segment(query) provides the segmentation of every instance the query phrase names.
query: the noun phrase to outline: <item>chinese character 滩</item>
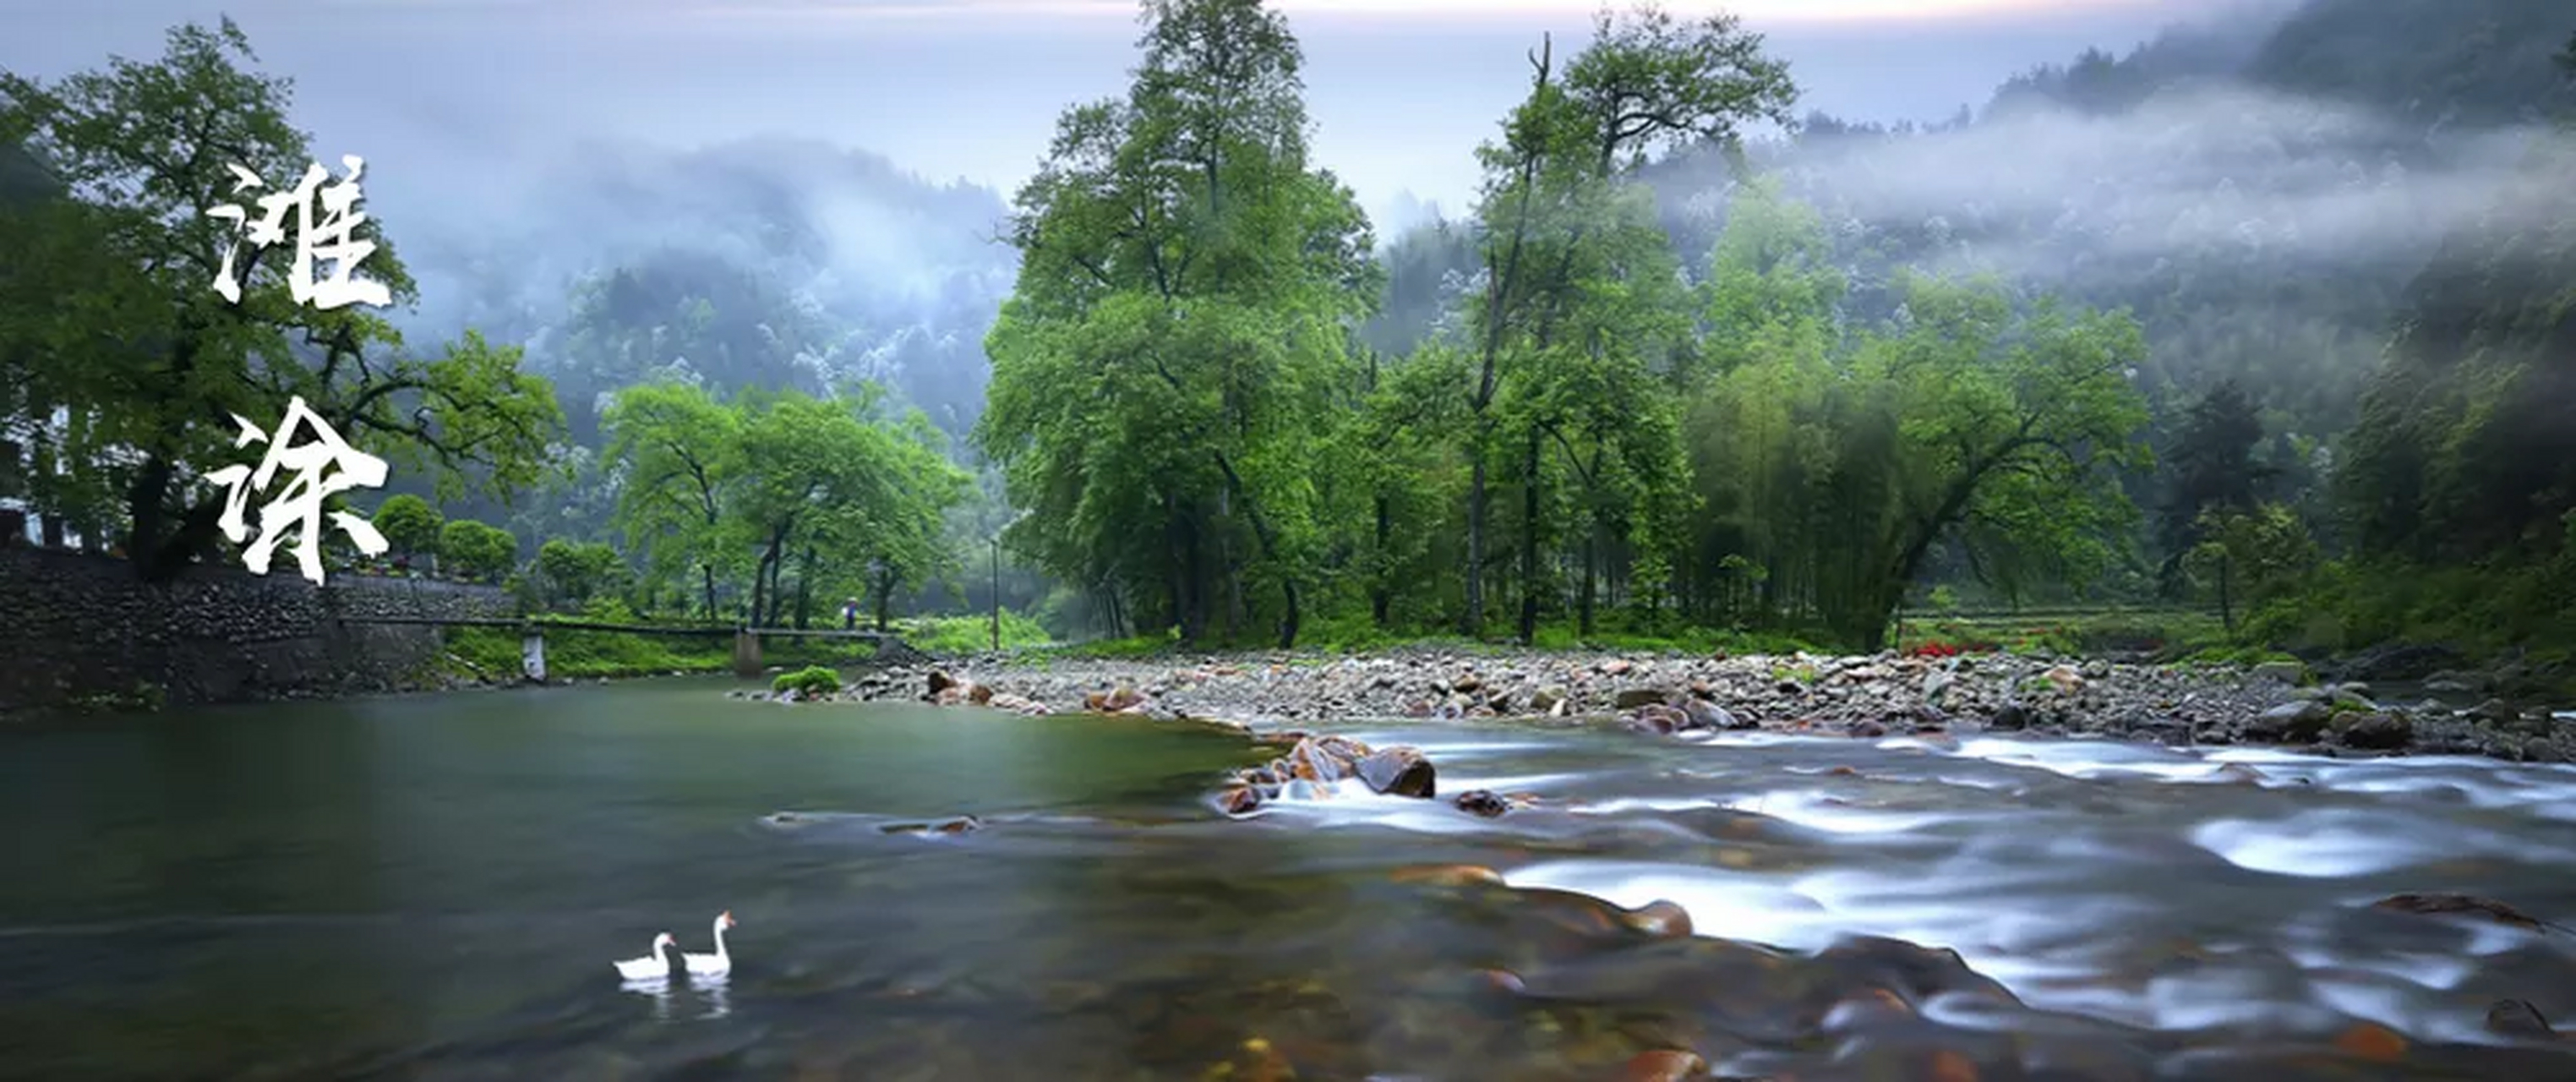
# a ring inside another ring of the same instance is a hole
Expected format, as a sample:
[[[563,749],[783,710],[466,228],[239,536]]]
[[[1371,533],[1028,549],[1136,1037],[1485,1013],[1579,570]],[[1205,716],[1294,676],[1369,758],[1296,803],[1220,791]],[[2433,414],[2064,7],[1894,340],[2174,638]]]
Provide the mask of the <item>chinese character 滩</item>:
[[[211,472],[207,479],[229,489],[219,527],[226,537],[238,545],[251,536],[242,514],[250,492],[265,492],[281,468],[290,473],[285,485],[259,510],[259,531],[244,553],[244,563],[254,574],[267,574],[272,555],[290,527],[301,527],[294,547],[303,577],[319,586],[325,580],[320,552],[324,500],[330,495],[353,488],[382,486],[388,473],[385,461],[352,448],[298,396],[290,401],[287,414],[273,437],[237,414],[234,418],[241,427],[236,448],[263,441],[269,446],[258,468],[238,464]],[[367,520],[341,510],[328,515],[365,555],[380,555],[389,548],[387,541]],[[299,426],[310,425],[314,438],[299,445],[294,442]]]
[[[380,307],[390,304],[389,290],[383,283],[354,276],[359,263],[378,246],[354,233],[367,217],[358,208],[363,159],[344,155],[345,178],[334,181],[320,163],[311,164],[294,190],[261,196],[255,201],[262,215],[253,222],[244,206],[228,204],[208,209],[207,216],[229,221],[256,248],[264,248],[286,239],[285,218],[293,211],[295,258],[288,270],[289,292],[296,303],[326,310],[357,303]],[[238,243],[226,245],[213,288],[230,302],[238,303],[242,292],[234,270]],[[257,173],[244,165],[231,164],[235,193],[266,187]],[[333,264],[327,276],[316,277],[317,260]]]

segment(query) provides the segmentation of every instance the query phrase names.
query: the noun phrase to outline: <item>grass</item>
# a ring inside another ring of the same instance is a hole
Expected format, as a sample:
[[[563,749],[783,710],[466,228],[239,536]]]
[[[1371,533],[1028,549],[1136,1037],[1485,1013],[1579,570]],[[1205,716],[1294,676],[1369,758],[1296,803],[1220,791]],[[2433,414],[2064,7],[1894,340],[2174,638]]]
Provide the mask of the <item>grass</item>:
[[[907,618],[895,622],[907,645],[935,655],[954,655],[980,653],[990,650],[993,644],[993,617],[989,614],[978,616],[932,616]],[[1000,611],[1000,647],[1007,652],[1043,648],[1054,644],[1052,638],[1036,620],[1009,609]]]
[[[662,674],[671,672],[704,673],[731,671],[733,643],[728,636],[656,636],[619,632],[554,630],[545,634],[546,666],[549,678],[582,679]],[[520,634],[510,629],[464,627],[445,629],[450,672],[458,676],[512,678],[522,670]],[[763,664],[792,668],[862,664],[875,655],[872,644],[825,640],[775,639],[762,642]]]
[[[1542,624],[1533,637],[1532,648],[1543,651],[1694,655],[1817,652],[1817,647],[1796,636],[1693,628],[1658,633],[1597,627],[1594,635],[1582,636],[1570,622]],[[1468,655],[1500,655],[1523,649],[1514,641],[1479,641],[1448,631],[1380,628],[1364,618],[1320,621],[1307,626],[1296,647],[1299,654],[1344,656],[1398,650],[1435,650]],[[1181,653],[1221,653],[1233,650],[1267,650],[1275,644],[1266,640],[1185,647],[1174,633],[1049,646],[1028,652],[1030,661],[1042,667],[1055,660],[1116,660],[1154,658]]]
[[[1998,651],[2019,654],[2085,655],[2108,653],[2148,653],[2164,659],[2203,658],[2210,661],[2245,656],[2267,661],[2272,656],[2269,650],[2242,646],[2232,640],[2218,615],[2199,611],[2144,609],[2016,616],[1907,616],[1894,643],[1900,651],[1931,653]]]

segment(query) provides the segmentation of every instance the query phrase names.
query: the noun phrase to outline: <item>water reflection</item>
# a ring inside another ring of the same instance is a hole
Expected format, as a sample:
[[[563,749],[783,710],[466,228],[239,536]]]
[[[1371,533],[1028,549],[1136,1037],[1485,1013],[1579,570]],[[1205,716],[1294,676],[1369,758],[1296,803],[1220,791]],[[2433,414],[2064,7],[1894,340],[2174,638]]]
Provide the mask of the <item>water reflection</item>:
[[[1718,739],[1695,743],[1536,727],[1374,725],[1354,736],[1427,749],[1445,795],[1473,787],[1532,790],[1542,803],[1485,821],[1447,804],[1341,792],[1230,822],[1204,803],[1217,771],[1248,759],[1240,738],[1122,719],[1033,720],[962,711],[728,703],[705,681],[276,708],[258,718],[172,718],[187,731],[1,736],[0,821],[35,844],[1,850],[0,936],[0,1043],[29,1077],[721,1077],[1198,1078],[1230,1062],[1235,1077],[1595,1077],[1643,1047],[1675,1047],[1810,1077],[1959,1077],[1891,1064],[1852,1029],[1875,1002],[1835,1002],[1858,961],[1817,961],[1869,932],[1953,949],[2018,1003],[1950,974],[1944,957],[1878,956],[1878,976],[1987,1078],[2030,1077],[2049,1063],[2131,1064],[2130,1079],[2218,1061],[2188,1050],[2311,1047],[2363,1019],[2404,1034],[2426,1069],[2367,1077],[2563,1077],[2564,1061],[2474,1059],[2488,1003],[2522,997],[2552,1019],[2576,1013],[2576,962],[2561,936],[2366,908],[2403,889],[2495,894],[2545,919],[2576,920],[2566,823],[2576,770],[2460,761],[2378,763],[2072,743]],[[616,980],[601,962],[670,925],[707,950],[705,916],[731,908],[749,1003],[735,1012],[732,979]],[[1699,938],[1637,944],[1575,896],[1418,885],[1392,873],[1429,864],[1484,864],[1515,885],[1573,889],[1629,907],[1669,899],[1688,912]],[[884,829],[968,814],[983,828],[949,835]],[[184,759],[218,775],[164,785],[159,771]],[[2265,1082],[2324,1076],[2262,1063]],[[63,913],[118,915],[74,930]],[[293,769],[260,773],[271,745]]]
[[[704,1009],[696,1016],[701,1020],[707,1020],[724,1018],[731,1013],[728,988],[729,977],[692,977],[689,987]]]
[[[620,987],[623,992],[650,1000],[652,1019],[657,1022],[667,1022],[671,1020],[673,1005],[673,993],[670,981],[666,978],[622,981]]]

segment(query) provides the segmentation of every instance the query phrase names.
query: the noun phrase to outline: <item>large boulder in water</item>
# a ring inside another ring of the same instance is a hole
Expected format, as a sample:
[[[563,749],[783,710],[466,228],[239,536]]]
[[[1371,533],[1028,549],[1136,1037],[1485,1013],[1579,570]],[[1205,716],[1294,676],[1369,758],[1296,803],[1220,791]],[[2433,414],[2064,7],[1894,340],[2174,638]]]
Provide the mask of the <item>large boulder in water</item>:
[[[1426,799],[1435,796],[1435,777],[1433,765],[1418,749],[1408,746],[1395,746],[1375,750],[1357,761],[1354,773],[1376,793]]]

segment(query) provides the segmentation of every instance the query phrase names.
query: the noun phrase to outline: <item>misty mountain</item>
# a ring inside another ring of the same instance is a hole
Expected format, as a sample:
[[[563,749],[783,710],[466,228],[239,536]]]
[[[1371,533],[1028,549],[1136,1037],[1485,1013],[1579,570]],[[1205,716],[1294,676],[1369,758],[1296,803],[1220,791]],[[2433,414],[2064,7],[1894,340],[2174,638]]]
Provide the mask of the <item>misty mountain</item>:
[[[2315,437],[2347,428],[2413,279],[2446,240],[2476,222],[2533,220],[2547,210],[2517,177],[2534,145],[2564,137],[2535,119],[2564,100],[2549,56],[2576,26],[2576,10],[2538,0],[2313,0],[2281,14],[2173,30],[2116,58],[2100,50],[2008,80],[1981,114],[1932,129],[1884,128],[1817,117],[1798,137],[1755,148],[1754,160],[1836,223],[1842,257],[1866,305],[1901,267],[1992,273],[2094,305],[2131,307],[2147,325],[2154,352],[2144,377],[2153,393],[2176,402],[2232,374],[2268,408],[2270,429]],[[1715,211],[1734,178],[1713,154],[1667,161],[1654,177],[1677,240],[1696,267],[1722,224]],[[2514,42],[2482,52],[2458,41]]]
[[[596,141],[492,179],[481,189],[440,177],[435,190],[403,189],[399,173],[374,186],[369,198],[392,221],[424,299],[410,326],[439,338],[467,325],[528,349],[532,367],[556,379],[578,437],[591,433],[599,395],[659,370],[691,375],[723,388],[795,386],[817,391],[854,377],[882,380],[952,433],[965,431],[980,411],[986,368],[980,342],[1011,285],[1017,254],[994,239],[1006,210],[998,193],[968,184],[930,184],[877,155],[797,139],[762,137],[688,151]]]

